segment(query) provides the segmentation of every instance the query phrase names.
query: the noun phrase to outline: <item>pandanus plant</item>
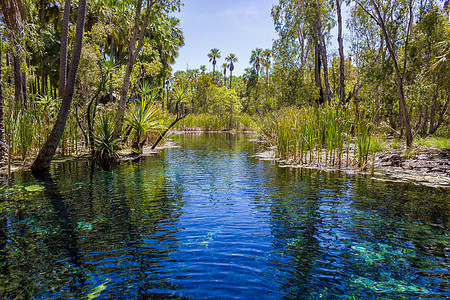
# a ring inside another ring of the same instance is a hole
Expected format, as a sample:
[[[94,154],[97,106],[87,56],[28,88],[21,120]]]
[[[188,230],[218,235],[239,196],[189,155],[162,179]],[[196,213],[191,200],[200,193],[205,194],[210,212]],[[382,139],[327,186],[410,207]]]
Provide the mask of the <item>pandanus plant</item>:
[[[114,132],[114,119],[110,112],[103,112],[100,117],[99,123],[97,124],[95,132],[93,138],[93,159],[97,162],[101,164],[107,164],[115,160],[119,157],[120,142],[120,138],[114,137],[113,130]]]
[[[132,151],[136,153],[141,154],[145,143],[148,137],[151,132],[162,128],[158,119],[159,112],[157,107],[153,103],[157,96],[157,89],[148,89],[144,88],[140,91],[146,91],[146,94],[143,94],[140,102],[133,105],[129,112],[125,118],[125,124],[131,128],[132,146]]]

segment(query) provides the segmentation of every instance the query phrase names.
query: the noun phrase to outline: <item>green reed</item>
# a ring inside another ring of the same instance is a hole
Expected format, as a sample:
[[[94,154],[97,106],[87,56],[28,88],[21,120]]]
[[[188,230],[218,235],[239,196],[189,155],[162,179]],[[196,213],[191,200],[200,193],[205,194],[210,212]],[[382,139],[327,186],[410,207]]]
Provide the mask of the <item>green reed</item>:
[[[368,111],[366,108],[362,107],[354,117],[355,139],[354,137],[355,145],[357,150],[358,166],[360,168],[366,169],[368,164],[369,153],[371,148],[371,133],[372,123],[371,119],[367,117]]]
[[[322,165],[341,166],[343,161],[344,154],[347,153],[347,166],[349,163],[349,156],[352,143],[355,142],[358,155],[357,162],[360,167],[367,163],[368,151],[370,144],[370,122],[361,114],[359,118],[351,117],[355,115],[351,109],[347,108],[346,109],[332,105],[328,105],[320,108],[314,107],[306,107],[302,108],[290,107],[284,108],[277,112],[274,112],[266,116],[262,122],[261,129],[262,133],[281,159],[299,163],[319,166]],[[355,128],[355,137],[352,136],[352,128]]]

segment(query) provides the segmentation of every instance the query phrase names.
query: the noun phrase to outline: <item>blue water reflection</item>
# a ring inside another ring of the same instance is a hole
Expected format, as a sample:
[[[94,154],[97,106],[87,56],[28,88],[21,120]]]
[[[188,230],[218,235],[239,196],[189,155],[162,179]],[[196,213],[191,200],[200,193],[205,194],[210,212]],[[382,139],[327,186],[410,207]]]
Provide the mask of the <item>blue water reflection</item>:
[[[231,299],[366,299],[371,298],[406,299],[425,298],[444,299],[449,296],[448,271],[449,266],[448,191],[374,180],[369,177],[325,173],[302,169],[279,168],[275,163],[259,161],[251,156],[261,149],[245,135],[212,134],[208,135],[182,135],[174,137],[182,147],[166,150],[159,156],[121,164],[105,170],[83,163],[56,165],[49,176],[37,178],[26,172],[15,174],[15,188],[2,194],[0,226],[0,295],[4,298],[79,299],[209,299],[214,298]]]

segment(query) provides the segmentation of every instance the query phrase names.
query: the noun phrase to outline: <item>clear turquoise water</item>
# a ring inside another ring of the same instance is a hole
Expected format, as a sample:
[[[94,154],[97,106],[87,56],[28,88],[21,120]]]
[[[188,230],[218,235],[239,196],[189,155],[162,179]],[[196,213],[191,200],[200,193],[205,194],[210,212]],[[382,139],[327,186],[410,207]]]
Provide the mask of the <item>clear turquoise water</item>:
[[[449,297],[449,209],[450,195],[448,191],[373,180],[369,177],[316,172],[312,170],[281,168],[272,162],[259,161],[251,156],[262,148],[240,135],[213,134],[209,135],[184,135],[175,137],[182,148],[165,150],[160,156],[119,164],[106,171],[85,162],[55,165],[49,176],[36,178],[27,172],[16,173],[12,190],[2,189],[0,199],[0,298],[23,299],[31,298],[44,299],[239,299],[444,299]]]

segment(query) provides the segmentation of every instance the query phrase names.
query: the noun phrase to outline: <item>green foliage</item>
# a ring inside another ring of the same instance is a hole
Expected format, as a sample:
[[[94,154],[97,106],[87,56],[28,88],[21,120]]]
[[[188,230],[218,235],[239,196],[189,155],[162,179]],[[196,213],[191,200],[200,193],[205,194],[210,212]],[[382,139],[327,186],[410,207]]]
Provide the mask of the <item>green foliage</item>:
[[[393,139],[391,142],[391,147],[394,149],[399,149],[401,145],[401,140],[396,138],[397,139]]]
[[[147,95],[143,94],[143,98],[139,103],[133,104],[132,108],[128,112],[125,118],[125,124],[131,128],[132,144],[132,150],[137,153],[142,153],[143,146],[147,139],[150,132],[161,128],[158,117],[158,110],[155,104],[150,103],[156,98],[156,90],[148,90]]]
[[[114,129],[114,118],[112,117],[112,113],[108,111],[104,111],[101,115],[98,123],[94,130],[94,152],[92,155],[93,159],[97,161],[102,164],[105,163],[109,163],[115,160],[119,157],[120,143],[120,139],[114,137],[113,133]]]
[[[189,115],[179,123],[176,125],[176,129],[186,131],[196,130],[207,131],[220,131],[232,129],[242,131],[256,131],[259,129],[258,124],[254,117],[242,113],[234,115],[232,126],[230,129],[229,124],[229,120],[222,118],[215,114],[202,113],[204,114],[191,114]]]
[[[409,159],[414,158],[417,154],[417,152],[415,148],[411,147],[407,148],[406,148],[404,152],[400,155],[404,158]]]
[[[417,139],[416,143],[423,146],[439,148],[450,149],[450,137],[429,136],[431,137],[419,138]]]
[[[285,160],[293,160],[300,163],[322,165],[341,165],[345,154],[347,154],[346,165],[351,164],[349,156],[352,141],[354,141],[356,148],[356,162],[358,167],[365,167],[368,161],[368,157],[371,137],[370,132],[370,121],[364,113],[355,118],[353,111],[330,105],[321,108],[311,107],[305,107],[301,109],[294,107],[283,108],[280,111],[269,114],[263,121],[261,128],[263,135],[281,158]],[[351,135],[352,129],[356,132],[354,136]]]
[[[386,138],[387,137],[377,134],[373,134],[371,138],[371,142],[369,151],[372,153],[374,153],[382,151],[387,147]]]

